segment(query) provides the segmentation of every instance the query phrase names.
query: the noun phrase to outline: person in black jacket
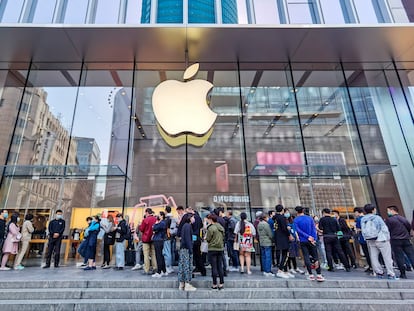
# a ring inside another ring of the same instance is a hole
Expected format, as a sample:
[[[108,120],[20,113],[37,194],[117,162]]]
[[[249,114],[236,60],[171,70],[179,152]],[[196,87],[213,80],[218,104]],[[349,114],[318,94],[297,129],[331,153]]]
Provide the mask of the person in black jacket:
[[[407,219],[399,215],[399,210],[397,206],[387,206],[387,213],[389,218],[385,221],[390,233],[390,239],[391,247],[395,257],[396,262],[400,272],[400,278],[406,279],[406,268],[404,260],[404,253],[410,261],[412,266],[414,265],[414,248],[410,241],[410,232],[411,228],[410,224]]]
[[[117,227],[116,225],[114,229],[115,235],[115,256],[116,260],[115,261],[116,263],[114,269],[117,270],[123,270],[125,265],[125,241],[128,231],[127,225],[128,226],[129,226],[124,219],[122,214],[118,213],[116,216],[117,222],[118,222]]]
[[[355,269],[357,268],[356,259],[351,247],[350,242],[349,242],[353,235],[353,233],[349,226],[344,218],[340,216],[340,212],[336,210],[331,211],[333,212],[334,217],[337,221],[343,234],[342,237],[339,237],[339,241],[342,249],[346,257],[349,258],[352,267]]]
[[[48,228],[49,236],[48,247],[48,251],[46,259],[46,263],[42,268],[50,268],[52,254],[54,253],[54,266],[56,269],[59,265],[61,244],[63,237],[63,233],[65,229],[65,220],[63,220],[63,213],[60,209],[56,211],[54,220],[50,221]]]
[[[294,276],[287,271],[287,262],[289,246],[289,240],[290,232],[287,227],[287,219],[284,215],[284,208],[281,204],[277,204],[275,208],[276,208],[276,213],[274,217],[273,217],[275,232],[276,256],[276,260],[279,264],[278,271],[276,276],[282,278],[293,278]]]
[[[179,262],[178,266],[178,270],[179,290],[190,291],[194,291],[197,289],[189,283],[192,277],[193,248],[193,232],[191,223],[195,222],[194,216],[190,213],[186,213],[182,218],[180,222],[181,228],[178,234],[180,238]]]
[[[340,245],[338,237],[338,232],[341,231],[338,223],[335,218],[331,217],[331,212],[329,208],[325,208],[322,212],[324,217],[321,218],[319,222],[319,228],[323,234],[323,241],[325,246],[325,250],[329,268],[328,267],[328,271],[332,272],[334,271],[333,260],[333,251],[335,251],[339,257],[340,260],[343,264],[347,272],[350,272],[350,265]]]

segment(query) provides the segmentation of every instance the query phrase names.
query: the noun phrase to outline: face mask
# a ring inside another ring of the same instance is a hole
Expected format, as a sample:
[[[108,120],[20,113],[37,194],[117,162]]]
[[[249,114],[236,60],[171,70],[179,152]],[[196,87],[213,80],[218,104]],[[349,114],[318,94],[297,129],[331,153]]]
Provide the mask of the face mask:
[[[18,217],[17,220],[17,222],[20,222],[20,217]]]
[[[4,219],[7,219],[8,217],[8,213],[4,213],[3,215]]]
[[[291,216],[290,213],[286,213],[285,215],[284,213],[285,218],[289,218]]]
[[[318,220],[320,219],[316,218],[313,220],[317,223],[320,221]]]
[[[388,212],[387,211],[387,215],[390,217],[394,216],[393,215],[392,213]]]
[[[56,220],[59,220],[63,218],[63,215],[56,215]]]

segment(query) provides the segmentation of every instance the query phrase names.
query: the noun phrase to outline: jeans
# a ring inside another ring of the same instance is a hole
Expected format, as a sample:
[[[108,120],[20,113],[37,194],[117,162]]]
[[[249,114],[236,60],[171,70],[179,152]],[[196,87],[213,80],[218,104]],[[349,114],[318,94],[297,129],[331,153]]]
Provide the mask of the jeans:
[[[311,244],[313,243],[307,242],[300,242],[301,249],[303,254],[304,260],[305,265],[309,274],[312,274],[312,267],[311,256],[313,260],[313,261],[318,263],[315,267],[317,274],[321,274],[321,269],[320,267],[318,254],[316,245]]]
[[[209,251],[208,254],[210,261],[212,269],[212,275],[213,285],[217,285],[217,277],[219,277],[220,283],[220,284],[224,284],[224,275],[223,266],[222,264],[223,260],[222,255],[223,257],[223,251]]]
[[[141,253],[143,249],[143,245],[142,241],[139,241],[139,242],[135,244],[136,256],[136,264],[142,264],[142,262]]]
[[[263,264],[263,268],[264,272],[268,273],[271,272],[272,258],[271,254],[272,252],[272,248],[271,246],[263,247],[262,245],[261,250],[261,260]]]
[[[392,255],[391,250],[391,246],[389,241],[385,241],[367,240],[367,244],[369,249],[371,260],[372,266],[375,273],[382,275],[384,272],[382,266],[379,261],[379,254],[383,254],[382,255],[386,268],[388,276],[395,276],[393,265]]]
[[[171,267],[172,265],[172,255],[171,244],[171,240],[166,240],[164,241],[163,250],[163,254],[165,262],[165,264],[167,267]]]
[[[232,265],[234,268],[238,268],[239,264],[239,255],[238,251],[234,250],[233,247],[233,240],[228,240],[227,243],[227,248],[228,256],[230,257],[232,264]]]
[[[394,253],[396,262],[401,274],[405,275],[406,268],[405,267],[405,263],[404,254],[406,254],[408,258],[412,265],[414,262],[414,248],[413,246],[408,239],[402,239],[400,240],[390,240],[391,244],[392,250]]]
[[[125,245],[124,241],[122,242],[115,242],[115,259],[116,267],[122,267],[122,269],[125,265]]]

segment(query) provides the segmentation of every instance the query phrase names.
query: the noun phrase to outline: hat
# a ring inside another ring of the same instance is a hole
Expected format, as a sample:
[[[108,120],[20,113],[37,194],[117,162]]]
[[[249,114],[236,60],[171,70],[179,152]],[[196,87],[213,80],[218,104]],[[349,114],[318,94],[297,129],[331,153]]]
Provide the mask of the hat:
[[[255,215],[257,216],[255,217],[260,217],[264,214],[263,213],[262,211],[257,211]]]

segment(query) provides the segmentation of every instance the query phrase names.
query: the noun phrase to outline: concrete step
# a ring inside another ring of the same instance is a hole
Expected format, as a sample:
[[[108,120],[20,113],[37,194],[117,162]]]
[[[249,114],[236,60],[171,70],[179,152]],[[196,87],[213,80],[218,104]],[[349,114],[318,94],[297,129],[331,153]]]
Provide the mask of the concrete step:
[[[186,310],[215,310],[239,311],[242,310],[272,310],[276,311],[280,310],[299,311],[330,311],[334,310],[349,311],[367,310],[376,311],[409,311],[413,310],[414,300],[389,300],[385,301],[356,299],[349,300],[345,299],[340,301],[334,300],[296,299],[247,299],[241,297],[237,299],[227,299],[224,301],[220,301],[209,299],[166,299],[161,302],[151,299],[133,299],[129,300],[119,299],[70,299],[64,300],[56,299],[29,301],[31,300],[18,300],[0,301],[0,309],[3,311],[31,311],[35,310],[84,311],[107,310],[124,310],[128,311],[143,310],[151,311],[156,310],[168,311],[169,310],[177,310],[181,311]]]
[[[29,289],[27,288],[22,289],[8,288],[10,289],[3,289],[0,293],[0,301],[13,300],[47,300],[53,297],[59,297],[59,299],[94,299],[97,297],[103,297],[108,300],[113,299],[126,299],[130,300],[139,299],[154,299],[158,300],[173,299],[236,299],[240,297],[248,299],[315,299],[329,300],[336,299],[347,299],[390,300],[407,300],[414,299],[414,289],[404,289],[403,291],[399,289],[365,289],[363,290],[355,288],[350,289],[330,288],[259,288],[255,289],[245,288],[226,288],[222,291],[212,291],[211,289],[201,288],[194,292],[188,292],[179,291],[175,288],[161,288],[155,289],[133,288],[46,288]]]

